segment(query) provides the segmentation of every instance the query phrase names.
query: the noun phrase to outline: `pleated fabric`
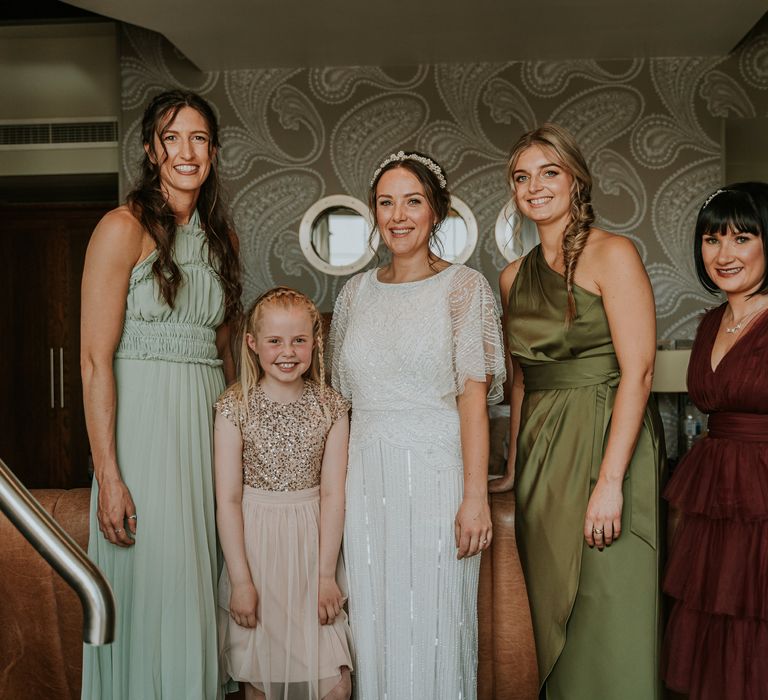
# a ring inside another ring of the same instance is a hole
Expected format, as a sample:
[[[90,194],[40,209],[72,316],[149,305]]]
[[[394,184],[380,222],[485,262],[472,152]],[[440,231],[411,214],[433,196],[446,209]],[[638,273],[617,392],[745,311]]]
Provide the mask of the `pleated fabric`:
[[[688,385],[690,397],[700,409],[709,414],[708,433],[682,458],[663,496],[681,513],[664,580],[664,590],[675,600],[665,635],[663,662],[664,679],[671,688],[688,694],[692,700],[755,700],[768,698],[768,374],[765,369],[768,358],[768,314],[762,314],[724,357],[714,371],[711,366],[712,349],[726,305],[710,311],[701,322],[689,364]]]
[[[228,678],[252,684],[266,694],[267,700],[319,700],[341,681],[341,667],[353,668],[347,615],[342,611],[331,625],[320,625],[318,619],[319,487],[287,492],[264,491],[245,485],[243,499],[244,530],[251,535],[245,537],[246,556],[253,582],[259,596],[256,628],[246,628],[236,624],[229,614],[231,588],[226,568],[222,572],[219,590],[219,626],[221,641],[222,670]],[[345,579],[343,562],[340,556],[336,579],[345,594]]]
[[[510,351],[523,368],[525,388],[516,458],[516,525],[517,541],[530,603],[541,685],[548,700],[652,700],[660,696],[658,661],[660,645],[660,593],[658,499],[664,452],[661,422],[653,400],[648,405],[623,485],[622,535],[604,551],[587,547],[582,536],[588,499],[596,483],[609,431],[620,373],[601,297],[575,285],[577,315],[569,329],[565,327],[566,293],[564,278],[548,266],[538,245],[523,261],[510,293],[507,333]]]
[[[215,344],[215,329],[223,320],[223,291],[217,275],[208,263],[205,239],[196,214],[189,224],[178,228],[173,254],[185,277],[173,310],[160,299],[151,271],[155,253],[134,268],[130,280],[123,335],[114,359],[117,400],[116,440],[118,465],[135,503],[138,517],[135,545],[121,549],[104,540],[97,523],[98,483],[93,483],[88,554],[110,580],[117,602],[116,640],[109,646],[84,648],[82,697],[92,700],[211,700],[220,697],[215,614],[217,566],[212,458],[212,405],[225,386]]]

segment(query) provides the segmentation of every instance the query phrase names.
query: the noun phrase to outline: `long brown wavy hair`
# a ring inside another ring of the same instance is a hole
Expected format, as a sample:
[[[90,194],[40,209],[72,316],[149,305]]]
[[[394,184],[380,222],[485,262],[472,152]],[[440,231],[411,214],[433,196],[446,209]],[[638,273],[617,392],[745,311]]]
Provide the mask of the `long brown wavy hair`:
[[[561,167],[570,173],[573,179],[571,188],[570,219],[565,231],[562,245],[567,295],[566,325],[570,325],[577,313],[573,290],[573,282],[576,266],[589,236],[595,217],[591,202],[592,178],[586,161],[574,138],[568,131],[554,123],[545,123],[534,130],[523,134],[512,148],[508,162],[507,177],[514,192],[513,174],[517,166],[517,162],[523,151],[532,146],[536,145],[552,153]]]
[[[209,261],[220,277],[225,292],[225,320],[237,320],[241,312],[241,293],[240,264],[235,231],[227,210],[218,174],[219,131],[216,116],[207,101],[196,93],[174,90],[158,94],[148,105],[143,115],[141,138],[145,148],[138,182],[127,198],[128,207],[151,237],[157,247],[157,257],[151,268],[163,299],[172,308],[184,275],[172,256],[177,226],[175,215],[170,206],[161,181],[160,170],[167,153],[155,153],[155,136],[163,144],[163,134],[170,126],[182,108],[189,107],[197,111],[205,120],[209,133],[209,153],[211,157],[211,169],[198,194],[197,210],[207,240]]]

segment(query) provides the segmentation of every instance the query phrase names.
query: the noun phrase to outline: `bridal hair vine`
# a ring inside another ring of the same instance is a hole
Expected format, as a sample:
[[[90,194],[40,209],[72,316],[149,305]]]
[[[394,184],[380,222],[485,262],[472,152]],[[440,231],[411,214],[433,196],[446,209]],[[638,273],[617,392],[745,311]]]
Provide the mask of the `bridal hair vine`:
[[[720,194],[724,193],[728,190],[722,189],[718,189],[712,193],[707,197],[702,206],[702,210],[706,208],[714,198]]]
[[[393,162],[407,160],[413,160],[421,163],[434,173],[438,180],[441,189],[446,189],[446,179],[440,167],[433,161],[429,158],[414,153],[408,154],[401,150],[396,153],[391,154],[381,163],[374,173],[370,183],[372,187],[383,169],[389,164]]]

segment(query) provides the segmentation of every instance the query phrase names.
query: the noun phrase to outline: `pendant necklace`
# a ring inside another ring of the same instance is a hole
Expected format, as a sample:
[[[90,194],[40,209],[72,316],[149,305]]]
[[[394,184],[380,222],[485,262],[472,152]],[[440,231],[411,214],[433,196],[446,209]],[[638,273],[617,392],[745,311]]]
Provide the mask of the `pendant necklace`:
[[[733,334],[739,332],[752,317],[759,312],[764,310],[765,306],[754,310],[743,317],[734,325],[729,327],[725,327],[725,333],[729,334]]]

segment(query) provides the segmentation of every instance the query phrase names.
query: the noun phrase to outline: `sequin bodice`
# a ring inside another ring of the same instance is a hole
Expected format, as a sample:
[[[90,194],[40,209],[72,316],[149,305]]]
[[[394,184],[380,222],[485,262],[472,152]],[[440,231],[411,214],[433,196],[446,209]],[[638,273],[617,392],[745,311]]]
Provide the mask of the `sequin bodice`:
[[[349,410],[349,403],[330,387],[325,387],[325,397],[316,383],[307,380],[302,394],[296,401],[285,404],[270,400],[259,384],[249,396],[249,411],[247,417],[233,387],[228,388],[215,404],[216,410],[239,428],[243,442],[243,481],[245,485],[269,491],[295,491],[319,486],[323,452],[327,435],[334,422]]]

